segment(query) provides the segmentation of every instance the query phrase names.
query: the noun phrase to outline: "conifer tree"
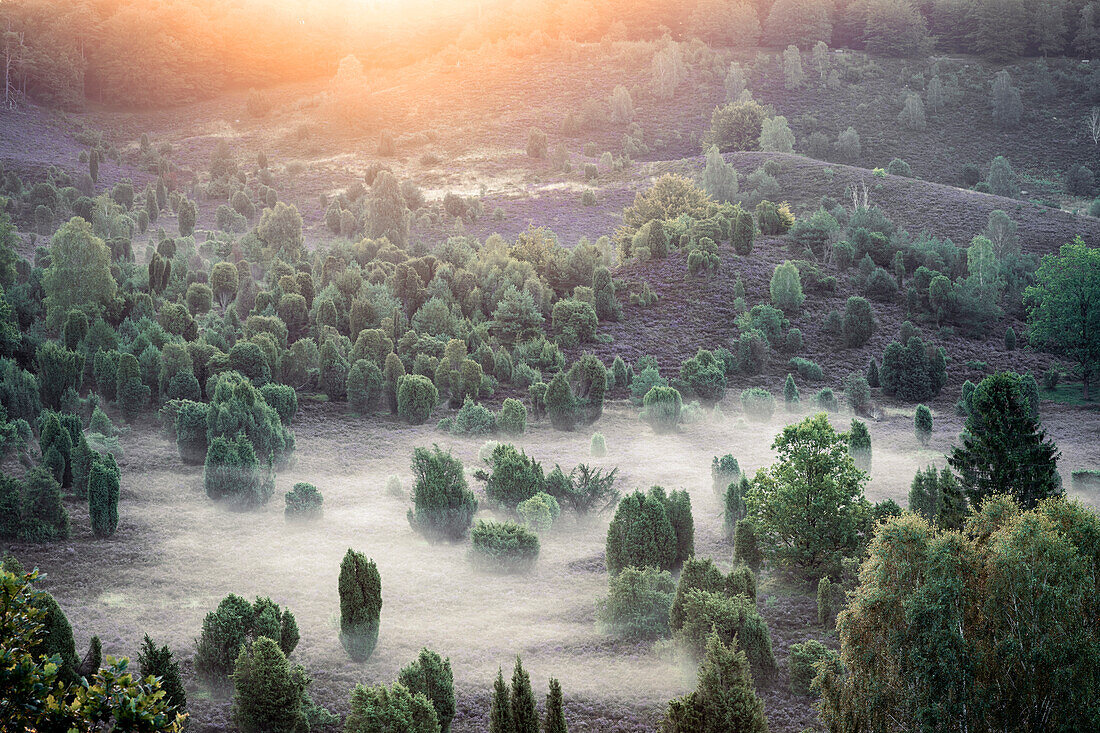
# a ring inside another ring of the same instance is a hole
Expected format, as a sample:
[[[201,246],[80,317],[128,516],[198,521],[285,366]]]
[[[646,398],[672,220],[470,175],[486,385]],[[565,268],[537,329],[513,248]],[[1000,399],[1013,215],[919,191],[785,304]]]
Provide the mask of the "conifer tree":
[[[788,410],[795,410],[800,402],[800,393],[792,375],[788,373],[785,384],[784,391],[784,398]]]
[[[502,670],[498,667],[498,676],[495,681],[492,695],[489,728],[490,733],[516,733],[515,725],[513,720],[509,690],[502,675]]]
[[[416,660],[402,669],[397,679],[414,695],[421,692],[431,703],[436,713],[441,733],[448,733],[455,711],[455,696],[453,682],[453,676],[449,659],[444,659],[434,652],[422,647]]]
[[[512,719],[515,733],[539,733],[539,724],[536,704],[530,680],[529,674],[523,669],[521,660],[518,656],[512,678],[511,697]]]
[[[357,662],[366,661],[372,654],[377,642],[382,601],[380,576],[376,564],[364,555],[349,548],[342,562],[338,583],[341,613],[341,625],[340,640],[350,657]]]
[[[275,640],[262,635],[250,645],[242,646],[236,661],[233,677],[235,691],[233,703],[233,720],[243,733],[294,733],[310,729],[304,707],[309,679],[301,665],[291,665]]]
[[[768,729],[763,703],[755,691],[747,657],[737,646],[736,637],[728,647],[722,643],[717,633],[713,632],[707,639],[705,657],[699,670],[697,689],[684,697],[671,701],[662,728],[663,733],[718,733],[722,731],[735,731],[739,733],[765,733]]]
[[[551,678],[549,682],[549,691],[547,695],[544,716],[543,733],[568,733],[568,728],[564,717],[562,692],[560,682],[555,678]]]

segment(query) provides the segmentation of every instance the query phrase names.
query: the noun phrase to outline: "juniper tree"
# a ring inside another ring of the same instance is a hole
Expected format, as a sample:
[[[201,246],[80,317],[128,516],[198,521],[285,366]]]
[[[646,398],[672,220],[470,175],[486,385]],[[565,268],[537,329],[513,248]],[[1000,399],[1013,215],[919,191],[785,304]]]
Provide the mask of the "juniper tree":
[[[549,685],[549,691],[547,695],[543,723],[543,733],[568,733],[568,728],[564,717],[562,692],[560,682],[555,678],[550,678]]]
[[[498,667],[498,675],[495,681],[491,699],[489,729],[490,733],[516,733],[510,698],[509,689],[504,680],[502,670]]]
[[[512,677],[510,702],[511,706],[513,730],[517,733],[539,733],[539,724],[536,704],[528,673],[523,669],[521,661],[518,656]]]
[[[448,733],[456,709],[453,676],[449,659],[444,659],[434,652],[423,647],[415,660],[401,670],[397,680],[406,687],[413,696],[420,692],[430,701],[437,717],[441,733]]]
[[[341,564],[338,586],[341,612],[340,640],[352,660],[358,662],[366,661],[372,654],[377,642],[382,601],[380,576],[376,564],[364,555],[349,548]]]

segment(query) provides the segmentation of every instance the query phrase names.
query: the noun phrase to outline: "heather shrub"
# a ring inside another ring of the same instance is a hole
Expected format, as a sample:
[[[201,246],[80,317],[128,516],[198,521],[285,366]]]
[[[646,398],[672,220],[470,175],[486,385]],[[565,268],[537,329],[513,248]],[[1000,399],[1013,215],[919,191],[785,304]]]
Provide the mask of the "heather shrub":
[[[465,537],[477,508],[477,499],[468,488],[462,464],[448,452],[444,452],[436,445],[430,450],[421,447],[414,450],[412,468],[415,479],[412,495],[414,506],[407,514],[411,527],[432,541],[441,540],[458,541]]]
[[[654,639],[669,635],[669,613],[676,589],[670,572],[652,567],[630,567],[624,568],[619,574],[609,578],[607,597],[597,600],[597,620],[613,634],[630,639]]]
[[[482,569],[497,572],[522,572],[531,569],[537,560],[540,548],[537,534],[514,522],[496,522],[479,520],[471,531],[471,556],[475,565]]]

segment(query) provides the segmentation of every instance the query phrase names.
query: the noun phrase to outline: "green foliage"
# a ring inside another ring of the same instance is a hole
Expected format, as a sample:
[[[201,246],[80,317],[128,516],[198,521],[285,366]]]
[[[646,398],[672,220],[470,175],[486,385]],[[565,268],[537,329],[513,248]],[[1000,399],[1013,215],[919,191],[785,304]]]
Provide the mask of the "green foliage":
[[[736,253],[741,256],[747,256],[751,254],[753,247],[755,235],[755,224],[751,213],[743,210],[739,210],[733,223],[732,244]]]
[[[606,565],[613,576],[629,565],[640,568],[646,566],[668,570],[677,565],[677,535],[668,515],[664,492],[651,490],[647,495],[637,491],[621,499],[607,533]]]
[[[559,430],[570,431],[574,428],[577,416],[577,400],[564,372],[560,371],[551,379],[546,392],[546,409],[554,428]]]
[[[946,529],[960,529],[966,517],[967,501],[961,485],[951,471],[945,467],[937,474],[934,466],[929,466],[925,469],[917,471],[912,482],[908,496],[908,507],[910,511],[923,517],[929,522]]]
[[[309,679],[301,665],[291,666],[277,642],[262,635],[250,645],[242,647],[236,661],[233,676],[234,691],[233,706],[233,720],[243,733],[296,733],[310,728],[305,714],[306,690]]]
[[[680,380],[690,388],[692,392],[701,399],[711,403],[720,400],[724,394],[727,384],[724,365],[715,356],[710,350],[699,349],[695,355],[681,363]]]
[[[117,290],[117,285],[111,273],[111,253],[104,241],[95,235],[91,224],[78,217],[74,217],[59,228],[50,241],[50,263],[43,275],[42,284],[45,294],[44,302],[47,322],[51,328],[58,328],[72,308],[83,310],[91,319],[103,315],[114,300]]]
[[[1007,158],[998,156],[992,161],[987,181],[991,193],[1008,198],[1015,198],[1019,196],[1019,185],[1016,174]]]
[[[146,633],[137,659],[142,677],[157,677],[164,692],[164,699],[171,709],[182,713],[186,708],[186,695],[181,676],[179,663],[175,660],[167,645],[157,648],[153,641]]]
[[[971,730],[1016,729],[1068,730],[1091,724],[1100,713],[1094,691],[1100,672],[1094,662],[1100,638],[1094,619],[1098,589],[1093,579],[1100,527],[1096,514],[1075,503],[1051,498],[1024,512],[1011,499],[996,497],[972,514],[963,533],[934,532],[924,519],[910,514],[889,520],[878,527],[847,609],[839,620],[840,661],[846,674],[822,674],[813,685],[822,695],[820,710],[824,726],[845,725],[870,730],[890,725],[919,726],[922,720],[950,720]],[[1029,674],[1012,674],[1024,665]]]
[[[1079,236],[1074,242],[1062,246],[1058,254],[1044,256],[1035,274],[1036,285],[1026,288],[1024,296],[1028,311],[1028,334],[1031,344],[1072,360],[1082,378],[1084,398],[1088,399],[1092,376],[1100,366],[1100,251],[1087,245]]]
[[[50,472],[41,466],[27,471],[22,480],[5,475],[0,477],[0,528],[0,534],[8,538],[31,542],[46,542],[69,537],[70,531],[69,515],[63,503],[60,484]]]
[[[223,692],[227,690],[235,662],[242,648],[263,636],[276,642],[284,655],[291,653],[298,643],[297,626],[292,613],[287,609],[282,609],[268,598],[257,598],[254,605],[238,595],[230,594],[223,599],[216,610],[207,614],[203,622],[201,634],[198,639],[194,664],[196,673],[200,680],[215,692]]]
[[[789,655],[789,685],[792,693],[804,695],[809,694],[811,683],[818,672],[816,667],[821,663],[827,664],[835,670],[838,666],[839,656],[819,641],[810,639],[804,642],[791,645]]]
[[[770,284],[771,301],[788,316],[792,317],[797,315],[805,297],[802,290],[802,285],[798,267],[788,260],[782,264],[776,266]]]
[[[839,583],[832,582],[829,576],[825,575],[820,578],[817,585],[817,605],[818,623],[825,627],[830,627],[835,623],[838,614],[845,604],[846,593]]]
[[[653,387],[668,387],[668,382],[665,378],[661,377],[656,367],[652,366],[647,366],[643,369],[639,369],[630,383],[630,389],[633,402],[638,405],[642,405],[645,397]]]
[[[836,432],[823,413],[786,427],[771,446],[779,453],[779,460],[769,468],[759,471],[753,480],[749,494],[745,497],[749,514],[766,549],[778,563],[795,567],[812,575],[839,569],[842,558],[853,556],[860,546],[860,530],[870,508],[862,495],[867,476],[857,468],[848,452],[845,436]]]
[[[784,400],[788,410],[792,411],[796,409],[801,400],[798,388],[791,374],[789,372],[785,381],[784,392]]]
[[[847,437],[848,450],[856,466],[862,471],[869,472],[872,464],[872,453],[871,438],[866,423],[853,418]]]
[[[750,99],[745,101],[729,103],[723,106],[716,106],[711,115],[711,127],[704,136],[704,145],[707,150],[715,146],[720,153],[753,150],[758,149],[763,122],[767,115],[766,110],[756,102]]]
[[[485,491],[490,501],[505,509],[514,510],[519,503],[542,491],[546,483],[542,467],[538,462],[510,444],[501,444],[496,447],[486,461],[492,473],[478,470],[474,476],[486,484]]]
[[[924,405],[918,405],[915,412],[914,419],[914,427],[916,436],[922,445],[927,445],[930,440],[933,428],[933,417],[930,409]]]
[[[110,536],[116,530],[118,523],[118,506],[120,483],[120,472],[113,456],[109,452],[105,455],[97,452],[92,454],[88,477],[89,517],[93,533],[99,538]]]
[[[846,345],[850,348],[857,348],[862,346],[867,342],[874,330],[875,324],[873,310],[869,302],[862,297],[854,296],[848,299],[843,316],[843,332]]]
[[[1047,438],[1022,389],[1019,375],[1009,372],[1000,372],[982,380],[973,393],[960,447],[954,447],[947,461],[959,475],[959,480],[971,504],[978,508],[990,497],[1001,494],[1011,495],[1026,509],[1033,508],[1041,499],[1062,493],[1057,464],[1060,454],[1053,442]]]
[[[775,670],[775,661],[770,634],[767,624],[757,610],[755,601],[742,594],[728,595],[724,592],[712,592],[696,589],[686,591],[683,601],[683,627],[674,635],[695,658],[703,658],[708,637],[714,632],[727,644],[737,639],[738,644],[743,645],[751,667],[760,676],[768,676]]]
[[[664,386],[653,386],[645,395],[643,402],[643,408],[640,414],[640,418],[651,426],[656,433],[661,433],[674,431],[679,423],[682,404],[680,393],[675,388]]]
[[[521,659],[517,656],[511,683],[511,694],[510,698],[512,729],[515,733],[539,733],[539,725],[537,711],[529,676],[522,666]]]
[[[413,494],[414,509],[409,510],[408,519],[411,526],[431,541],[442,540],[457,541],[464,538],[470,526],[478,504],[476,497],[468,488],[461,462],[449,453],[445,453],[436,445],[432,449],[418,448],[414,450],[412,468],[415,479]]]
[[[671,701],[661,728],[664,733],[718,733],[722,731],[735,731],[749,733],[765,733],[768,729],[763,703],[756,693],[748,659],[735,640],[730,640],[728,644],[722,642],[718,632],[708,634],[702,664],[699,670],[697,689],[685,696]]]
[[[540,547],[537,535],[522,525],[510,521],[498,522],[479,520],[471,531],[472,557],[477,567],[496,572],[523,572],[532,568],[538,557]]]
[[[397,396],[397,413],[412,424],[421,424],[426,421],[439,401],[439,392],[430,379],[421,375],[412,374],[403,376],[398,379]]]
[[[592,512],[602,513],[617,505],[620,496],[614,485],[617,475],[617,468],[605,473],[602,469],[595,469],[585,464],[580,464],[566,477],[557,466],[546,480],[546,491],[580,515],[586,515]]]
[[[735,168],[724,160],[716,145],[711,145],[706,152],[706,164],[703,176],[703,188],[713,199],[719,202],[730,202],[734,200],[738,192],[738,175]]]
[[[366,556],[349,548],[341,564],[338,586],[341,612],[340,641],[350,658],[356,662],[366,661],[374,651],[377,642],[382,601],[380,575],[373,560],[367,560]]]
[[[316,486],[305,482],[299,482],[294,485],[291,491],[285,494],[285,508],[284,513],[287,520],[306,520],[319,519],[323,514],[323,498]]]
[[[631,639],[652,639],[666,636],[670,633],[669,624],[669,614],[676,588],[670,572],[652,567],[637,568],[629,565],[618,574],[611,576],[608,582],[608,596],[597,601],[597,619],[614,634]]]
[[[564,347],[574,347],[582,343],[591,342],[595,337],[598,321],[596,311],[592,304],[583,301],[572,299],[560,299],[554,305],[552,311],[552,328],[558,336],[558,342]]]
[[[174,423],[177,445],[182,463],[189,465],[198,465],[203,463],[207,454],[207,415],[208,409],[206,403],[182,400],[177,405]]]
[[[449,659],[442,659],[439,654],[422,647],[416,659],[402,669],[398,676],[398,683],[404,686],[414,696],[421,694],[430,701],[437,717],[440,733],[448,733],[456,711],[453,678]]]
[[[736,458],[731,454],[726,454],[721,457],[713,456],[711,467],[712,489],[716,495],[722,495],[730,482],[739,482],[741,475],[740,467]]]
[[[255,508],[266,503],[274,491],[274,477],[259,465],[253,445],[242,432],[234,438],[230,439],[218,435],[209,443],[204,468],[204,487],[208,497],[216,501],[226,501],[232,506],[243,509]]]
[[[555,678],[549,678],[549,690],[546,700],[543,722],[543,733],[569,733],[564,715],[562,693],[560,682]]]
[[[522,517],[526,526],[538,532],[546,531],[550,529],[561,513],[561,509],[557,500],[551,495],[545,492],[540,492],[529,498],[520,502],[516,508],[517,513]]]
[[[514,436],[521,435],[526,431],[527,415],[526,406],[521,402],[513,398],[506,398],[502,404],[500,415],[496,422],[503,434]]]
[[[43,406],[56,410],[62,408],[62,400],[69,389],[79,390],[81,384],[84,367],[84,356],[78,352],[72,351],[53,341],[46,341],[39,346],[36,353],[37,373],[40,383],[40,393]]]
[[[344,726],[345,733],[385,733],[400,731],[408,733],[437,733],[441,730],[439,720],[431,701],[421,692],[412,693],[399,680],[389,688],[382,686],[368,688],[358,683],[351,694],[350,711]]]
[[[734,540],[737,526],[747,513],[747,508],[745,504],[745,496],[749,489],[750,482],[747,476],[741,476],[739,480],[733,480],[729,482],[722,496],[723,510],[723,529],[727,540]]]
[[[590,443],[590,455],[593,457],[605,457],[607,454],[607,450],[606,441],[602,433],[597,432],[592,435]]]
[[[770,420],[775,411],[775,399],[766,389],[758,387],[742,390],[740,397],[743,411],[748,420],[763,422]]]
[[[880,374],[882,387],[886,393],[908,402],[924,401],[937,396],[946,382],[946,354],[942,347],[926,346],[918,336],[912,336],[904,346],[897,341],[891,342],[887,347],[883,355]]]
[[[699,590],[717,594],[742,595],[754,601],[756,597],[755,578],[751,570],[744,566],[739,566],[732,571],[728,577],[724,576],[710,558],[701,560],[692,558],[685,562],[676,589],[676,594],[668,615],[670,629],[675,632],[682,631],[685,621],[685,605],[688,595],[693,591]]]

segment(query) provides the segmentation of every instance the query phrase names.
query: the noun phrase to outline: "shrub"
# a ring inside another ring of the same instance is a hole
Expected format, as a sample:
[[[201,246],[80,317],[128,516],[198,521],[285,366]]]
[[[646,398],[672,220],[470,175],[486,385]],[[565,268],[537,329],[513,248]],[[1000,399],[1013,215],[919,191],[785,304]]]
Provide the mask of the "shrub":
[[[371,414],[378,408],[384,389],[384,379],[381,371],[373,361],[365,359],[359,359],[351,367],[347,374],[346,391],[349,406],[357,412],[364,414]]]
[[[784,388],[784,400],[787,408],[790,412],[796,409],[801,400],[799,391],[792,375],[788,373]]]
[[[756,387],[743,390],[740,396],[742,409],[747,418],[753,421],[765,422],[771,419],[775,409],[775,400],[769,391],[763,388]]]
[[[558,335],[560,343],[564,346],[575,346],[582,343],[590,342],[594,339],[598,321],[596,312],[592,304],[574,299],[560,299],[554,305],[552,312],[552,327]]]
[[[791,261],[787,261],[782,264],[776,266],[770,284],[770,293],[772,302],[788,316],[792,317],[798,314],[801,305],[805,298],[798,268]]]
[[[733,571],[728,578],[716,567],[711,559],[700,559],[692,558],[685,562],[677,585],[674,599],[668,614],[670,630],[674,632],[682,631],[685,620],[685,604],[688,596],[692,591],[701,590],[707,592],[732,596],[739,593],[755,601],[755,582],[751,571],[741,566]],[[748,588],[745,581],[743,570],[747,571]]]
[[[292,733],[310,728],[305,711],[309,678],[300,664],[291,666],[275,641],[266,637],[260,637],[250,645],[242,647],[236,659],[233,680],[234,687],[233,718],[236,725],[243,733]]]
[[[424,535],[431,541],[442,539],[457,541],[465,537],[477,508],[477,499],[468,488],[461,462],[449,453],[445,453],[436,446],[431,450],[417,447],[414,451],[412,468],[415,479],[413,494],[414,509],[408,511],[408,520],[413,529]]]
[[[285,517],[289,520],[308,520],[319,519],[323,514],[323,498],[316,486],[305,482],[299,482],[294,485],[291,491],[285,494]]]
[[[70,519],[63,503],[60,485],[53,475],[42,466],[28,470],[21,482],[11,477],[0,477],[0,505],[4,510],[0,525],[0,534],[30,542],[43,542],[67,538],[70,533]],[[5,528],[4,522],[10,523]]]
[[[488,498],[497,505],[513,511],[519,503],[530,498],[544,489],[546,481],[540,464],[510,444],[501,444],[494,449],[486,462],[491,469],[491,474],[479,469],[475,474],[475,478],[486,483],[485,491]]]
[[[794,149],[795,138],[784,115],[773,116],[763,120],[759,143],[759,149],[765,152],[792,153]]]
[[[669,572],[652,567],[626,567],[619,574],[609,578],[607,597],[597,601],[597,619],[613,633],[628,639],[652,639],[666,636],[670,633],[669,624],[669,612],[672,605],[676,587]]]
[[[839,134],[835,147],[837,154],[841,161],[851,163],[857,162],[861,154],[861,143],[860,138],[856,130],[852,127],[848,127],[847,129]]]
[[[645,394],[642,411],[640,415],[641,419],[646,422],[658,433],[674,431],[679,422],[682,405],[682,399],[680,393],[675,389],[671,387],[654,386]]]
[[[673,491],[666,497],[662,488],[654,486],[651,490],[664,503],[667,515],[676,537],[676,551],[674,559],[674,567],[680,567],[686,560],[694,555],[694,523],[691,509],[690,496],[686,490]]]
[[[137,659],[139,666],[139,671],[142,678],[153,676],[159,678],[161,688],[165,694],[164,698],[174,711],[183,712],[186,708],[186,695],[181,676],[179,663],[175,660],[167,645],[157,648],[150,637],[146,633]]]
[[[69,389],[79,389],[84,368],[84,356],[53,341],[45,341],[36,351],[37,374],[40,382],[40,393],[43,406],[55,410],[61,407],[63,397]]]
[[[933,417],[929,408],[924,405],[918,405],[915,412],[914,419],[914,426],[916,435],[921,444],[927,446],[930,440],[933,427]]]
[[[274,409],[283,425],[289,425],[297,411],[298,405],[297,393],[295,389],[285,384],[268,383],[259,388],[259,392],[267,405]]]
[[[382,601],[380,576],[376,564],[364,555],[349,548],[341,564],[338,586],[341,612],[340,625],[340,641],[352,660],[358,662],[366,661],[372,654],[377,642]]]
[[[531,128],[528,134],[528,138],[526,148],[527,155],[532,158],[541,159],[546,159],[548,143],[546,133],[538,128]]]
[[[402,682],[395,682],[390,689],[384,686],[369,688],[357,684],[351,695],[350,712],[346,720],[344,729],[345,733],[376,733],[380,731],[403,731],[407,733],[438,733],[441,729],[432,701],[421,692],[412,695]]]
[[[500,416],[497,422],[500,430],[507,435],[521,435],[526,431],[527,413],[527,407],[521,402],[513,398],[506,398],[502,404]]]
[[[259,466],[253,445],[243,433],[239,433],[231,439],[218,435],[209,443],[204,468],[204,486],[208,497],[216,501],[224,500],[236,508],[247,509],[266,504],[274,489],[274,478]]]
[[[775,236],[786,234],[794,224],[794,217],[786,203],[778,205],[770,201],[764,200],[759,203],[756,208],[756,216],[757,226],[761,234]]]
[[[867,296],[877,301],[884,302],[891,302],[896,298],[898,290],[897,282],[883,267],[875,267],[865,282],[863,289]]]
[[[866,299],[856,296],[848,298],[843,315],[843,332],[846,345],[851,348],[858,348],[865,344],[869,339],[874,329],[874,316],[872,307]]]
[[[704,144],[707,149],[715,145],[721,153],[758,149],[763,123],[766,116],[766,110],[754,100],[749,100],[731,103],[715,108],[711,117],[711,127],[704,137]]]
[[[607,455],[606,441],[602,433],[597,432],[592,435],[590,446],[590,455],[593,457],[603,457]]]
[[[661,496],[652,491],[648,495],[637,492],[622,498],[607,532],[606,564],[610,573],[614,576],[627,566],[642,567],[648,566],[667,570],[674,567],[677,551],[677,538]]]
[[[827,387],[818,391],[815,395],[813,400],[815,405],[820,409],[829,412],[835,412],[838,408],[838,401],[832,389]]]
[[[816,362],[802,357],[792,357],[789,362],[789,366],[795,369],[799,376],[806,380],[815,381],[819,381],[823,379],[823,370]]]
[[[810,685],[817,673],[817,665],[824,660],[831,670],[839,672],[839,658],[836,653],[817,640],[811,639],[804,642],[791,645],[789,653],[789,667],[790,689],[792,693],[806,695],[810,693]]]
[[[659,372],[655,366],[647,366],[643,369],[639,369],[633,378],[630,383],[630,389],[632,396],[632,400],[636,405],[641,405],[649,391],[656,387],[667,387],[668,383],[666,379],[660,376]]]
[[[1009,327],[1006,330],[1004,338],[1004,346],[1007,351],[1012,351],[1016,349],[1017,337],[1013,328]]]
[[[208,613],[203,622],[194,660],[194,668],[199,679],[215,692],[224,692],[230,683],[229,678],[241,648],[263,636],[275,641],[284,655],[292,653],[299,639],[296,621],[289,609],[282,609],[268,598],[257,598],[254,604],[235,594],[230,594],[221,601],[215,611]]]
[[[486,570],[508,572],[529,570],[536,562],[539,552],[539,541],[537,535],[523,526],[513,522],[487,522],[479,519],[471,532],[472,556],[476,566]]]
[[[491,410],[484,406],[474,402],[471,397],[467,396],[463,405],[454,418],[450,420],[449,432],[454,435],[488,435],[494,433],[497,428],[497,421]]]
[[[524,519],[524,524],[538,532],[546,531],[550,529],[561,513],[561,509],[557,500],[551,495],[545,492],[540,492],[529,498],[519,503],[516,508],[517,513]]]
[[[871,437],[865,422],[853,419],[848,434],[848,449],[857,467],[864,471],[870,471],[872,459]]]
[[[904,346],[896,341],[889,344],[884,352],[881,366],[880,377],[883,391],[902,400],[912,402],[922,401],[937,396],[946,382],[946,355],[943,348],[926,347],[922,340],[916,336],[911,336]]]
[[[577,401],[565,373],[560,371],[551,379],[546,391],[546,409],[554,428],[559,430],[570,431],[575,427],[577,413]]]
[[[817,603],[818,621],[822,626],[829,627],[833,625],[839,612],[845,603],[845,593],[843,587],[838,583],[832,582],[828,576],[824,576],[818,581],[817,592]]]
[[[398,378],[397,397],[398,414],[413,424],[421,424],[426,421],[439,401],[439,392],[430,379],[422,375],[410,374]]]
[[[845,397],[850,409],[857,415],[867,413],[870,407],[871,403],[870,387],[866,379],[863,375],[857,372],[852,372],[848,376],[845,382]]]
[[[749,662],[756,675],[768,677],[775,670],[775,661],[770,634],[767,624],[757,611],[755,602],[742,595],[729,595],[694,589],[685,594],[683,605],[683,628],[675,635],[696,659],[703,656],[707,639],[713,630],[725,644],[733,643],[734,637],[744,649]]]
[[[755,224],[751,213],[739,209],[733,222],[731,239],[735,252],[741,256],[747,256],[751,254],[753,247],[755,235]]]
[[[712,483],[712,489],[716,495],[722,495],[729,483],[740,481],[741,473],[737,459],[732,454],[725,454],[720,458],[716,456],[712,459],[711,469]]]
[[[898,158],[893,158],[887,166],[886,170],[889,174],[902,177],[912,177],[912,170],[909,164],[905,161]]]
[[[452,721],[456,712],[453,676],[449,659],[442,658],[435,652],[422,648],[414,661],[404,667],[399,674],[397,682],[406,687],[411,695],[422,695],[429,700],[436,714],[440,733],[448,733]]]
[[[707,636],[704,659],[699,671],[699,682],[697,688],[686,696],[670,701],[662,730],[682,732],[699,730],[708,731],[728,730],[749,733],[765,733],[768,729],[763,703],[756,693],[746,654],[738,649],[738,642],[733,640],[726,644],[721,641],[718,632]]]
[[[110,536],[117,529],[120,473],[114,458],[111,454],[94,453],[91,458],[87,487],[89,504],[89,517],[93,532],[99,538]]]
[[[238,433],[243,433],[254,448],[255,454],[263,460],[264,465],[285,462],[294,448],[294,436],[282,423],[279,413],[267,404],[261,393],[243,376],[235,372],[225,372],[216,377],[207,413],[208,443],[215,437],[234,439]]]
[[[1011,198],[1019,197],[1019,184],[1015,173],[1008,159],[1002,156],[998,156],[992,161],[987,181],[990,191],[995,195]]]
[[[727,540],[734,540],[736,535],[736,529],[740,521],[745,518],[747,511],[745,496],[751,488],[751,483],[746,476],[742,476],[739,481],[732,481],[728,483],[723,495],[723,529]]]

